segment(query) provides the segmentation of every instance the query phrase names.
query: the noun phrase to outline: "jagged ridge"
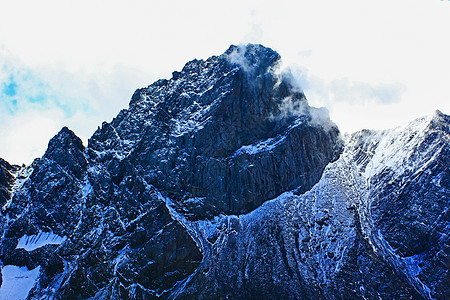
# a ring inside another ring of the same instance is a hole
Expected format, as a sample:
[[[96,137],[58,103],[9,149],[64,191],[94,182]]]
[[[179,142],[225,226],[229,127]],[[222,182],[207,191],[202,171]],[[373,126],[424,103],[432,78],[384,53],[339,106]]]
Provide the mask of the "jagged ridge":
[[[204,60],[193,60],[168,80],[160,80],[133,93],[128,110],[122,110],[111,123],[105,123],[93,134],[86,149],[73,132],[64,127],[51,141],[44,156],[21,170],[0,161],[6,179],[1,181],[8,203],[2,213],[2,236],[0,257],[4,266],[24,266],[41,274],[29,298],[81,298],[108,299],[179,298],[362,298],[444,298],[448,296],[448,258],[449,150],[449,117],[437,111],[433,118],[417,120],[405,129],[378,132],[362,131],[347,138],[344,151],[337,127],[327,118],[319,118],[316,110],[308,106],[305,95],[292,84],[289,74],[277,71],[280,57],[274,50],[258,45],[229,47],[224,54]],[[54,242],[32,247],[16,247],[24,238],[42,236],[43,232],[55,238]]]
[[[287,75],[276,73],[280,58],[273,50],[257,45],[242,47],[231,46],[223,55],[212,57],[205,61],[194,60],[186,64],[181,72],[175,72],[172,79],[158,81],[146,88],[137,90],[133,96],[128,110],[124,110],[110,123],[104,123],[89,141],[88,151],[91,160],[104,163],[117,186],[125,176],[135,173],[143,174],[145,181],[161,190],[173,200],[178,209],[193,218],[211,217],[220,213],[244,213],[252,210],[265,201],[273,198],[285,191],[298,187],[304,192],[317,182],[326,164],[337,158],[341,149],[337,127],[333,126],[322,127],[313,122],[310,108],[303,93],[295,89]],[[288,113],[282,110],[287,102],[295,108]]]

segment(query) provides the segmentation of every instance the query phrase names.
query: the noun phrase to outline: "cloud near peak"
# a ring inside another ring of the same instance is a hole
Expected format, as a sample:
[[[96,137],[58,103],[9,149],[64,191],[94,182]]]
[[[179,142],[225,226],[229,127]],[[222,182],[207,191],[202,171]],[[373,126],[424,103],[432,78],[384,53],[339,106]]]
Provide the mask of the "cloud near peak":
[[[153,78],[142,72],[124,67],[116,66],[107,70],[100,69],[95,72],[82,71],[74,72],[60,66],[50,66],[29,67],[11,55],[0,51],[0,119],[3,123],[0,127],[0,135],[2,139],[0,146],[0,156],[11,163],[20,164],[24,163],[29,164],[35,158],[41,156],[44,152],[49,139],[64,126],[68,126],[86,142],[97,127],[103,121],[110,121],[122,108],[127,107],[128,102],[134,90],[151,82]]]
[[[349,78],[340,78],[329,81],[323,79],[309,73],[307,69],[301,68],[297,66],[291,66],[290,70],[293,75],[293,80],[297,81],[297,85],[302,87],[308,98],[321,103],[323,105],[330,107],[339,103],[355,104],[362,105],[370,103],[385,105],[393,104],[400,102],[406,89],[405,85],[397,82],[371,83],[353,80]]]

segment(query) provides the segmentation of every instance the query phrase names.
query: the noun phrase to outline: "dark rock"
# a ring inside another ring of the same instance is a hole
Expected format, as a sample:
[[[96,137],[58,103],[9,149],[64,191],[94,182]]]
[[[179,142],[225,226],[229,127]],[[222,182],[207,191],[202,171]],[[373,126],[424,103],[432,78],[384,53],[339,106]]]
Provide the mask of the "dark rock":
[[[190,218],[211,217],[220,213],[243,213],[251,211],[264,202],[301,185],[305,191],[318,181],[326,164],[336,159],[341,149],[337,129],[334,125],[326,129],[313,123],[310,109],[303,94],[297,91],[287,77],[274,73],[281,57],[272,50],[255,44],[244,47],[231,46],[223,55],[204,60],[192,60],[170,80],[163,83],[158,81],[147,88],[136,91],[132,98],[129,109],[120,113],[110,124],[104,123],[88,142],[95,161],[107,161],[108,170],[116,179],[135,172],[146,175],[145,180],[172,198],[178,208]],[[292,106],[302,107],[302,112],[284,110],[287,101]],[[126,156],[122,168],[118,168],[114,157]]]
[[[17,172],[19,168],[19,167],[15,165],[11,165],[6,161],[0,158],[0,205],[2,208],[2,212],[7,208],[3,208],[4,206],[11,197],[11,189],[14,182],[14,177],[13,173]]]
[[[74,175],[77,179],[81,179],[84,172],[86,171],[87,163],[84,153],[84,147],[80,138],[77,137],[71,130],[64,126],[57,135],[50,140],[47,151],[42,158],[52,160],[55,162],[66,171]]]
[[[89,140],[87,148],[73,132],[65,127],[51,140],[44,156],[21,168],[0,160],[0,200],[2,205],[0,258],[3,265],[26,266],[29,270],[40,267],[40,277],[29,295],[30,299],[300,299],[449,299],[449,214],[450,184],[449,117],[437,111],[431,119],[418,119],[406,128],[376,132],[367,130],[348,136],[345,147],[337,128],[322,112],[309,106],[303,93],[295,86],[289,73],[277,71],[280,59],[276,52],[260,45],[232,46],[222,55],[189,62],[169,80],[162,79],[133,93],[128,109],[121,111],[110,123],[104,122]],[[56,235],[58,242],[38,244],[36,240],[42,233]],[[26,235],[29,239],[28,248],[16,248]]]

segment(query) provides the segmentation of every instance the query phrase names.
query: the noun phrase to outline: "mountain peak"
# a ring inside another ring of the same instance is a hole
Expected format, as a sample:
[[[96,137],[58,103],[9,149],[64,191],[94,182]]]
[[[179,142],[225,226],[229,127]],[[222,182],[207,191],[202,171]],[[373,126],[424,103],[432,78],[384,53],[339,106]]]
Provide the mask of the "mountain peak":
[[[272,49],[259,45],[249,44],[229,47],[225,53],[202,60],[195,59],[187,63],[180,72],[174,72],[172,78],[160,80],[135,92],[130,103],[130,108],[121,112],[109,125],[105,124],[90,138],[88,148],[100,159],[114,157],[120,161],[126,158],[139,168],[139,172],[149,174],[148,182],[170,195],[181,208],[189,212],[190,216],[203,218],[223,213],[240,213],[247,212],[285,191],[300,186],[302,191],[309,189],[319,179],[324,166],[338,156],[341,148],[337,126],[319,126],[312,120],[315,113],[308,104],[304,94],[294,87],[290,77],[276,72],[281,56]],[[270,175],[268,180],[264,181],[258,177],[262,168]],[[188,198],[205,198],[204,202],[197,202],[193,208]],[[307,176],[297,176],[296,172],[307,168]],[[280,152],[284,152],[284,159],[278,163]],[[315,155],[307,156],[303,149],[307,149]],[[284,174],[276,174],[278,168],[284,168]],[[123,174],[115,174],[114,178],[123,178]],[[241,183],[248,186],[248,190],[242,189]]]
[[[444,113],[437,109],[437,110],[434,111],[431,117],[432,120],[440,122],[444,122],[449,123],[450,119],[449,115],[444,114]]]
[[[281,56],[275,51],[270,48],[263,46],[259,44],[248,44],[244,45],[231,45],[228,49],[224,54],[230,63],[241,66],[245,71],[254,70],[258,71],[264,70],[264,72],[267,68],[275,65],[281,60]]]
[[[43,157],[54,161],[62,167],[74,173],[78,177],[80,176],[84,169],[87,163],[84,154],[85,147],[84,147],[80,138],[71,130],[67,127],[63,127],[50,141],[47,149]]]
[[[443,113],[439,110],[435,110],[431,117],[431,119],[429,123],[429,128],[432,129],[440,131],[446,134],[446,138],[448,138],[450,134],[450,116]]]
[[[48,157],[52,155],[53,151],[57,149],[74,149],[82,151],[85,149],[80,138],[71,130],[65,126],[49,141],[48,148],[43,157]]]

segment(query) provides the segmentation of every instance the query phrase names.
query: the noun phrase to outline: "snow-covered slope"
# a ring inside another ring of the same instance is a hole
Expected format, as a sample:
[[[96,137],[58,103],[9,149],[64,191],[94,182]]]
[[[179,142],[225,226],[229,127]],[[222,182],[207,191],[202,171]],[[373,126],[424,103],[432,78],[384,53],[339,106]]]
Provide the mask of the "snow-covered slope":
[[[444,299],[449,295],[448,278],[449,230],[448,209],[450,197],[449,182],[450,177],[449,164],[449,117],[436,110],[435,115],[416,120],[406,127],[383,131],[362,131],[346,137],[346,146],[340,158],[327,166],[319,182],[309,191],[301,195],[287,192],[246,215],[220,216],[214,219],[188,223],[194,235],[200,237],[205,259],[192,281],[191,286],[205,285],[209,287],[201,291],[187,288],[183,291],[176,291],[187,298],[200,295],[204,297],[261,298],[276,295],[282,298],[339,298],[394,299],[407,298]]]

